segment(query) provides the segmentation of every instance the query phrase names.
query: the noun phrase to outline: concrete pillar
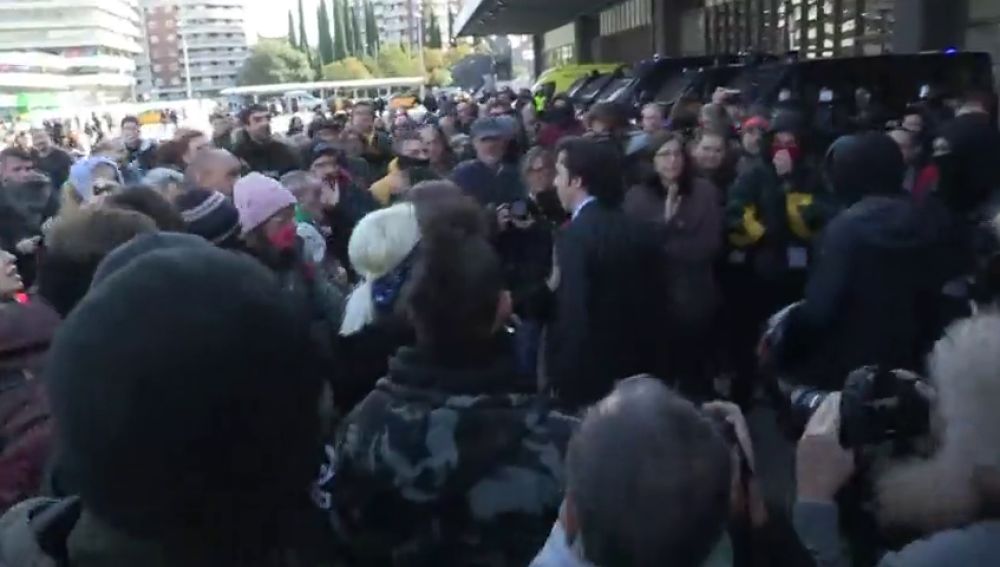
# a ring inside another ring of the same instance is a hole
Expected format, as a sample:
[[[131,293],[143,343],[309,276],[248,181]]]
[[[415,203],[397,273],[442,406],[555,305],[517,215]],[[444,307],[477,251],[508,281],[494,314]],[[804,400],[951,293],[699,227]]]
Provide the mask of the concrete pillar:
[[[597,15],[585,15],[578,17],[575,21],[575,40],[576,62],[580,64],[595,62],[594,43],[600,36],[600,23]]]
[[[896,0],[893,11],[895,19],[893,30],[892,49],[894,53],[909,53],[950,48],[960,48],[964,46],[969,10],[968,0]]]
[[[654,45],[655,53],[663,57],[676,56],[681,55],[681,14],[685,4],[679,0],[653,0],[653,11]]]
[[[536,78],[545,70],[546,66],[545,55],[544,34],[535,34],[532,38],[533,45],[534,63],[533,73]]]

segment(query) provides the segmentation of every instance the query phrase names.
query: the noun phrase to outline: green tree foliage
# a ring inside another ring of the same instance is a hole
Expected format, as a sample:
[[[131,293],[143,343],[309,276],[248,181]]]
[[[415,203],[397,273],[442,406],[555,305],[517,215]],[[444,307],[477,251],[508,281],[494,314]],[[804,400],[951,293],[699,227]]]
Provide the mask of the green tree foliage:
[[[444,52],[444,63],[443,67],[451,68],[459,61],[465,57],[474,53],[473,47],[465,43],[461,43]]]
[[[319,57],[322,66],[330,63],[335,60],[334,53],[333,40],[330,33],[330,20],[325,0],[320,0],[317,10],[318,34],[319,39],[318,43]]]
[[[377,56],[380,50],[380,39],[378,33],[378,29],[373,6],[370,0],[366,0],[364,6],[365,18],[366,40],[368,48],[368,54],[372,56]]]
[[[295,28],[293,15],[291,9],[288,12],[288,22],[287,39],[290,46],[294,48],[298,48],[298,41],[297,43]]]
[[[435,11],[431,8],[427,27],[426,40],[426,45],[427,47],[439,49],[443,47],[442,38],[442,34],[439,22]]]
[[[424,75],[424,71],[421,67],[419,59],[415,57],[407,50],[397,43],[393,45],[383,46],[377,58],[378,64],[383,73],[382,77],[415,77]]]
[[[351,55],[349,44],[347,21],[347,16],[343,0],[333,0],[334,26],[334,58],[339,61]]]
[[[351,7],[349,4],[348,0],[341,0],[341,15],[344,19],[345,37],[345,43],[347,51],[350,56],[363,56],[355,50],[354,36],[355,32],[354,25],[354,21],[351,15]]]
[[[449,70],[442,68],[435,68],[428,73],[427,80],[427,84],[430,86],[446,87],[452,83],[452,77]]]
[[[441,49],[429,48],[425,48],[424,53],[424,62],[426,70],[430,71],[436,68],[445,68],[445,52]]]
[[[362,38],[363,32],[361,28],[361,23],[358,16],[358,7],[353,0],[349,0],[349,6],[350,20],[352,28],[352,33],[351,35],[353,54],[358,57],[363,57],[366,53],[366,45]]]
[[[323,67],[322,76],[323,80],[348,80],[369,79],[373,77],[372,73],[362,61],[355,57],[349,57],[343,60],[337,61]]]
[[[251,49],[251,55],[246,59],[241,67],[237,80],[238,84],[242,86],[294,82],[304,82],[313,80],[314,76],[308,57],[303,53],[289,46],[286,41],[280,40],[263,39]]]
[[[383,77],[385,76],[375,56],[366,56],[361,59],[363,63],[373,77]]]

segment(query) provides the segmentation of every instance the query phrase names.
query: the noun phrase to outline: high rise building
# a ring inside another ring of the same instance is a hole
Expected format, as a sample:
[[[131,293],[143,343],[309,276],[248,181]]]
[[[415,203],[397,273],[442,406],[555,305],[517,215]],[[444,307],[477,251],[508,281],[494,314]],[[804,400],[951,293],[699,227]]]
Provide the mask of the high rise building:
[[[380,39],[383,44],[400,44],[414,48],[424,39],[421,35],[422,26],[426,25],[424,17],[428,10],[433,10],[440,28],[443,40],[447,42],[458,30],[451,30],[449,12],[457,15],[461,7],[461,0],[371,0],[377,23]]]
[[[249,54],[245,0],[142,0],[142,12],[147,50],[139,65],[138,89],[144,97],[160,100],[183,99],[190,95],[196,98],[216,96],[221,89],[234,86],[240,67]]]
[[[388,44],[399,44],[410,47],[415,46],[419,43],[422,18],[422,0],[372,0],[373,9],[378,28],[380,41],[383,45]]]
[[[0,74],[6,74],[10,84],[6,88],[14,91],[20,85],[32,85],[34,90],[76,91],[94,101],[118,100],[131,97],[135,83],[135,59],[142,51],[142,32],[136,0],[1,0],[0,5],[0,51],[6,64]],[[20,77],[13,77],[10,73],[20,73]]]

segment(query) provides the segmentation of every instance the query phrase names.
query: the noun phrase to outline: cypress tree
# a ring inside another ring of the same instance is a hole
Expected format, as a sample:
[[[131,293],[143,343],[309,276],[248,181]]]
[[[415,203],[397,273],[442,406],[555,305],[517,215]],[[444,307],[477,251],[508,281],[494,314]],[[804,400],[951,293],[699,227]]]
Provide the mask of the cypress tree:
[[[365,42],[362,39],[362,30],[358,15],[358,7],[353,0],[348,0],[348,8],[350,15],[350,20],[352,27],[352,35],[351,33],[352,46],[355,56],[360,57],[366,54]]]
[[[426,42],[428,47],[438,49],[442,48],[442,35],[439,22],[435,11],[431,10],[430,15]]]
[[[350,7],[347,0],[340,0],[341,17],[343,17],[345,37],[344,39],[346,50],[349,56],[361,56],[355,51],[354,36],[354,30],[353,21],[350,14]]]
[[[303,4],[303,0],[298,0],[299,29],[298,46],[299,51],[306,54],[310,67],[313,67],[313,62],[306,33],[304,13]]]
[[[366,39],[368,46],[368,51],[371,56],[377,56],[380,48],[380,41],[378,29],[373,6],[369,0],[366,0],[364,7],[365,13]]]
[[[298,43],[296,38],[294,20],[291,9],[288,12],[288,22],[287,39],[291,47],[295,49],[299,49]]]
[[[334,28],[334,55],[336,60],[341,60],[351,55],[349,44],[348,31],[346,14],[342,0],[333,0]]]
[[[320,0],[317,10],[317,14],[319,38],[318,46],[319,50],[319,58],[323,65],[328,64],[334,61],[334,56],[333,41],[330,32],[330,22],[327,8],[325,0]]]

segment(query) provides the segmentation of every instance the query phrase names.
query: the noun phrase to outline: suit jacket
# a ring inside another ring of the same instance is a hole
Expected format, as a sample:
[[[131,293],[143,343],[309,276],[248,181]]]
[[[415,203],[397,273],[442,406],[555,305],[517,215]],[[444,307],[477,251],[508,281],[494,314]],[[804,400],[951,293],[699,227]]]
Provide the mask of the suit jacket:
[[[587,204],[556,238],[556,259],[560,272],[560,284],[554,294],[546,343],[546,368],[550,384],[559,400],[570,407],[581,407],[599,400],[610,391],[616,381],[641,373],[652,373],[664,377],[664,361],[666,318],[663,250],[650,228],[628,217],[618,208],[607,207],[595,201]]]

